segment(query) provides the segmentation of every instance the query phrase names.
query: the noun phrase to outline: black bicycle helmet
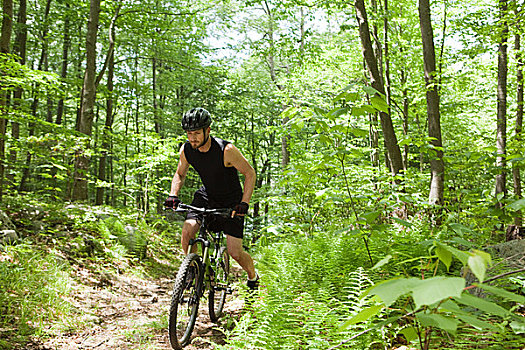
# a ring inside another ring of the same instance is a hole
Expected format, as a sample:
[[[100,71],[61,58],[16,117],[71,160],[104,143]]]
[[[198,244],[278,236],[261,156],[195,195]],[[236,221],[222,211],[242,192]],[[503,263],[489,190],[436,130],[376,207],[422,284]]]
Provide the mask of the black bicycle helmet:
[[[205,129],[211,125],[211,115],[206,109],[198,107],[200,108],[194,108],[186,112],[183,116],[181,122],[182,128],[186,131],[192,131],[200,129]]]

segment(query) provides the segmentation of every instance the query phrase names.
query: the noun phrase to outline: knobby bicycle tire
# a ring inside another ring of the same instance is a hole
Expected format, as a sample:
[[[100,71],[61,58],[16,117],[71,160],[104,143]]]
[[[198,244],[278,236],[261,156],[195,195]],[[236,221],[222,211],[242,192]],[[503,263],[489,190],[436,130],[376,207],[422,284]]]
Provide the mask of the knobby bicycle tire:
[[[191,253],[186,257],[180,267],[176,277],[174,289],[170,307],[169,318],[169,331],[170,343],[173,349],[180,350],[186,345],[189,344],[198,313],[199,306],[200,292],[202,280],[201,276],[203,272],[201,258],[196,254]]]
[[[226,247],[221,247],[218,254],[217,260],[215,263],[213,281],[210,286],[208,302],[209,306],[209,315],[212,322],[217,322],[222,315],[223,309],[228,291],[230,287],[229,285],[230,263],[229,256]]]

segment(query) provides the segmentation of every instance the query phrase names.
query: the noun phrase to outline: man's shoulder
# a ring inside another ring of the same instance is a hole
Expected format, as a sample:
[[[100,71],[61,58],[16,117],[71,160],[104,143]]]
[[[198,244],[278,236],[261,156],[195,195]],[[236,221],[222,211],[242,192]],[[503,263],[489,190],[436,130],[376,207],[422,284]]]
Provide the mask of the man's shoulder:
[[[233,144],[229,141],[227,141],[217,137],[212,137],[212,141],[213,140],[219,145],[220,149],[224,151],[227,147],[227,146]]]

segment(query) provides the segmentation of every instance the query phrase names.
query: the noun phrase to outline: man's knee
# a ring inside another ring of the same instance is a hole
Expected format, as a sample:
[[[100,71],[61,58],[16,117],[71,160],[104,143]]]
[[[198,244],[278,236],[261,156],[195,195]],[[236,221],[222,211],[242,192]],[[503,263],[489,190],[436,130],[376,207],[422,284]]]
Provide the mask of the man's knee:
[[[185,237],[194,237],[196,233],[199,229],[199,225],[197,221],[193,219],[189,219],[184,222],[182,229],[182,235]]]
[[[228,253],[233,259],[237,261],[242,258],[244,251],[241,245],[240,247],[237,246],[233,246],[235,247],[228,247]]]

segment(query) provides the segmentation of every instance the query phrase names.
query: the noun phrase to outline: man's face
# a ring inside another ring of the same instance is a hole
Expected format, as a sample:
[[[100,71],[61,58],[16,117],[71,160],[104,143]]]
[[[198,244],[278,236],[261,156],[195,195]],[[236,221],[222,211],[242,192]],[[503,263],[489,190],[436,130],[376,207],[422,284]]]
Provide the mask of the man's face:
[[[204,130],[202,129],[197,129],[199,130],[189,131],[187,132],[187,136],[190,143],[193,149],[196,149],[202,146],[204,142],[205,138]]]

